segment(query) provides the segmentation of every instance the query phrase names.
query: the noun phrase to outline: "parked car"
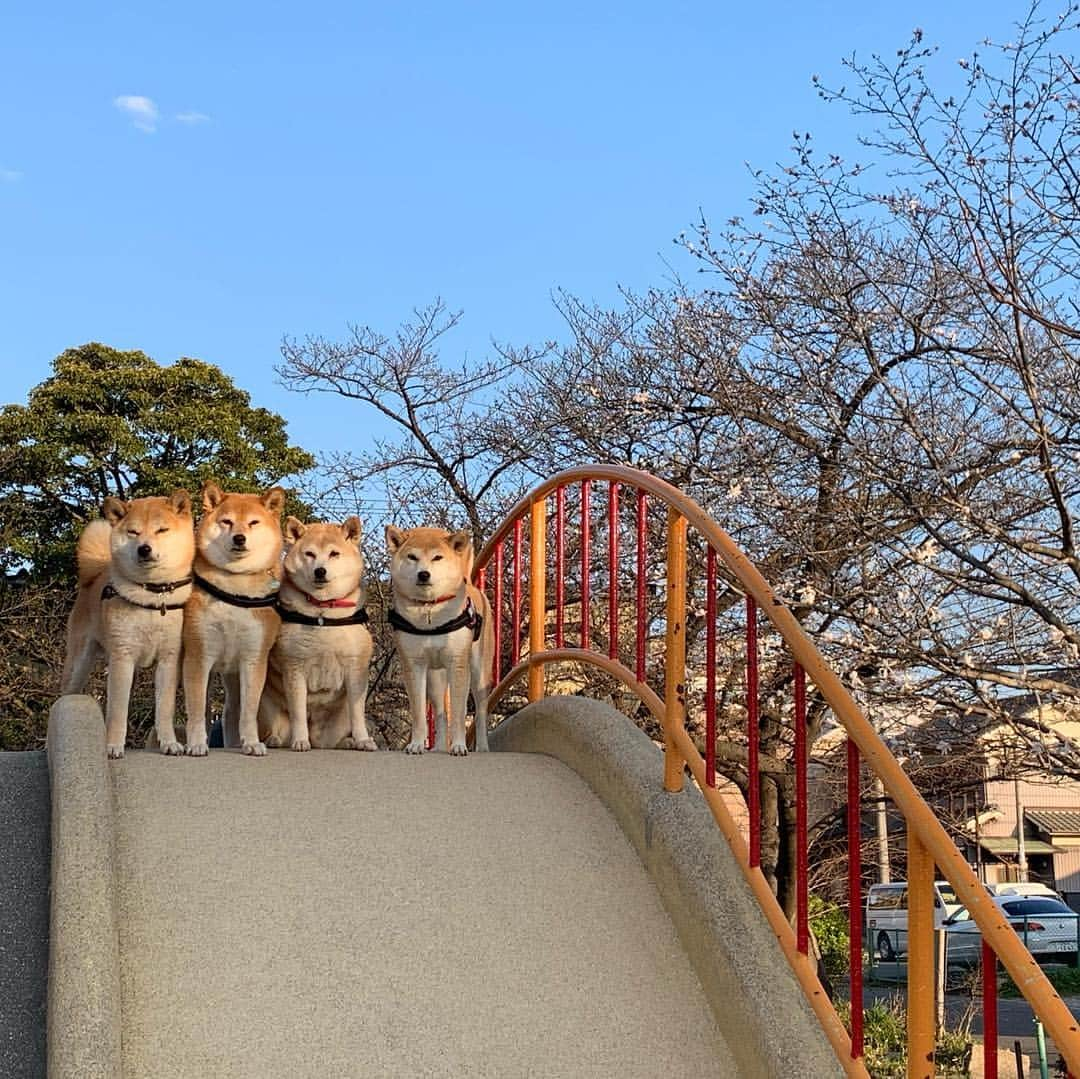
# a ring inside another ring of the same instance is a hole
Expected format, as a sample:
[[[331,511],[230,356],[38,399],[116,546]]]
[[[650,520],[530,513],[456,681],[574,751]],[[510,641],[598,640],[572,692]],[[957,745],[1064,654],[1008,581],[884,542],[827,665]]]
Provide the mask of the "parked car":
[[[1042,896],[1062,900],[1061,895],[1048,885],[1038,882],[1003,882],[988,886],[995,896]]]
[[[1077,966],[1078,936],[1078,915],[1059,899],[1041,895],[1027,896],[1002,895],[993,898],[1036,960],[1068,963]],[[962,908],[945,921],[947,964],[952,965],[975,965],[981,955],[981,935],[967,908]]]
[[[872,884],[868,890],[866,904],[866,923],[870,946],[882,961],[893,962],[907,952],[908,892],[906,880],[883,884]],[[963,908],[950,882],[941,880],[934,882],[934,929],[940,929],[950,917]]]

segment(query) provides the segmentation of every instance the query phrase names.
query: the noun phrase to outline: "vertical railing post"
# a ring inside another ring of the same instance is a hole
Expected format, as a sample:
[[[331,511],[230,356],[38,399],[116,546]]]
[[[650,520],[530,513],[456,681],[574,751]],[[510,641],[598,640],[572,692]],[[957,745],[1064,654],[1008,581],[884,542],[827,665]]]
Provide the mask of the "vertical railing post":
[[[580,555],[581,577],[581,620],[580,647],[587,650],[590,646],[590,583],[591,565],[590,536],[591,527],[590,512],[590,480],[582,480],[581,490]]]
[[[682,790],[685,762],[674,743],[674,733],[685,727],[686,695],[685,677],[687,558],[686,547],[687,521],[676,509],[669,507],[667,528],[666,597],[665,752],[665,789],[674,793]]]
[[[503,607],[504,551],[504,546],[502,540],[495,546],[493,592],[492,607],[494,638],[493,685],[498,685],[502,677],[502,631]]]
[[[908,962],[907,999],[908,1079],[931,1079],[934,1075],[935,1016],[934,999],[934,862],[914,830],[909,827],[907,834],[908,920],[907,958]]]
[[[560,485],[556,490],[555,563],[555,587],[556,591],[555,602],[555,647],[561,649],[564,645],[565,555],[565,487]]]
[[[512,618],[513,626],[511,642],[511,666],[517,664],[521,657],[521,643],[522,553],[523,523],[520,517],[514,521],[513,530],[512,577]]]
[[[747,751],[747,800],[749,839],[749,864],[751,868],[759,867],[761,860],[760,766],[759,759],[759,690],[757,616],[757,606],[753,595],[746,593],[746,701],[748,746]]]
[[[535,655],[545,650],[546,605],[546,499],[541,497],[532,503],[530,519],[530,580],[529,643],[530,655]],[[538,700],[544,695],[544,664],[530,665],[528,680],[528,697],[530,702]]]
[[[705,713],[706,723],[705,746],[706,786],[716,787],[716,579],[716,552],[710,543],[707,547],[706,566],[706,659]]]
[[[608,551],[609,573],[608,604],[608,654],[610,659],[619,660],[619,606],[618,583],[619,547],[619,483],[612,480],[609,484],[608,499]]]
[[[862,950],[863,931],[862,921],[860,761],[859,748],[852,738],[846,739],[847,789],[848,879],[849,919],[849,984],[850,988],[852,1059],[858,1059],[864,1052],[864,1030]]]
[[[983,996],[983,1015],[984,1079],[998,1079],[998,1026],[997,1003],[997,957],[990,945],[983,939],[981,946],[981,972]]]
[[[798,950],[806,956],[809,950],[808,904],[808,762],[806,696],[806,681],[804,668],[797,662],[794,667],[794,753],[796,805],[796,933]]]
[[[636,527],[637,547],[636,574],[637,578],[635,639],[636,637],[635,672],[638,681],[644,683],[646,666],[646,617],[647,587],[646,583],[647,563],[646,549],[647,541],[647,497],[644,489],[638,489],[636,507]]]

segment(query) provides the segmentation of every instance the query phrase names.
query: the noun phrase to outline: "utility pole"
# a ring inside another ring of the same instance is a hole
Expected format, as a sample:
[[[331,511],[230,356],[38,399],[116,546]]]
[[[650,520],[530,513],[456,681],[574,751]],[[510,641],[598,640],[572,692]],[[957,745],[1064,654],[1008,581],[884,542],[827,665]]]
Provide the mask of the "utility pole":
[[[1028,882],[1028,868],[1024,830],[1023,806],[1021,797],[1020,782],[1019,778],[1014,776],[1014,795],[1017,824],[1017,851],[1019,878],[1021,882]]]
[[[884,784],[881,779],[875,777],[874,789],[876,812],[879,883],[889,883],[891,879],[888,838],[888,826]]]

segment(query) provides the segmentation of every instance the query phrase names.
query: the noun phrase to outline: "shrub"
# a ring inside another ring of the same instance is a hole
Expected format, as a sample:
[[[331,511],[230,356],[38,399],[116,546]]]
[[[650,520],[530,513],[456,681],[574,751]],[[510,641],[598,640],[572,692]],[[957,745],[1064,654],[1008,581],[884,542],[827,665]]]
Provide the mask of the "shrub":
[[[865,1064],[873,1079],[904,1079],[907,1073],[907,1024],[906,1007],[902,997],[897,995],[886,999],[874,1001],[864,1012],[864,1052]],[[960,1079],[968,1076],[973,1041],[970,1032],[971,1013],[967,1013],[955,1028],[940,1031],[935,1048],[936,1074],[943,1079]],[[850,1026],[850,1006],[844,1002],[837,1009],[842,1019]]]

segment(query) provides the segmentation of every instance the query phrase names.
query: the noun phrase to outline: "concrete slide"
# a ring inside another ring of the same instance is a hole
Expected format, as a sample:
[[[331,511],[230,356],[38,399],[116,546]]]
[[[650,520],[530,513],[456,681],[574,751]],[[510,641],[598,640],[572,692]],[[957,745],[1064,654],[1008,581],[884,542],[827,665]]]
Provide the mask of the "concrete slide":
[[[221,750],[204,759],[176,759],[142,751],[106,763],[100,711],[88,697],[65,697],[53,709],[48,737],[53,829],[48,1051],[50,1077],[174,1077],[596,1077],[837,1075],[840,1071],[801,994],[697,794],[664,795],[659,755],[648,739],[606,706],[578,699],[541,701],[509,720],[493,737],[499,752],[459,759],[433,754],[274,751],[259,761]]]

